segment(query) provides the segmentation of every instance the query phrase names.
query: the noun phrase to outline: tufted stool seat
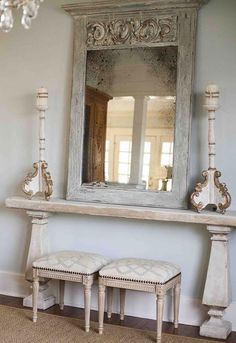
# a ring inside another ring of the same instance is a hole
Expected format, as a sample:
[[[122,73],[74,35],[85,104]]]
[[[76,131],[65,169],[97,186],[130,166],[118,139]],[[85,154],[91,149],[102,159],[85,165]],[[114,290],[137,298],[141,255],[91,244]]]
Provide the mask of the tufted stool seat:
[[[64,309],[64,295],[65,281],[72,281],[82,283],[84,287],[85,320],[85,331],[89,333],[90,323],[90,313],[91,291],[91,287],[94,280],[98,278],[98,271],[110,261],[102,255],[84,252],[70,251],[61,251],[43,257],[33,262],[33,321],[37,322],[37,301],[39,289],[39,278],[47,278],[60,280],[60,309]]]
[[[157,342],[161,343],[162,323],[163,317],[164,297],[167,291],[172,288],[174,289],[174,324],[176,329],[178,326],[178,319],[180,296],[181,271],[179,267],[169,262],[132,258],[124,258],[112,262],[103,267],[99,272],[99,333],[103,334],[103,324],[105,300],[105,291],[108,286],[108,317],[111,317],[112,309],[112,291],[113,287],[120,288],[120,317],[122,321],[124,318],[125,294],[126,289],[150,292],[156,294],[157,316]]]

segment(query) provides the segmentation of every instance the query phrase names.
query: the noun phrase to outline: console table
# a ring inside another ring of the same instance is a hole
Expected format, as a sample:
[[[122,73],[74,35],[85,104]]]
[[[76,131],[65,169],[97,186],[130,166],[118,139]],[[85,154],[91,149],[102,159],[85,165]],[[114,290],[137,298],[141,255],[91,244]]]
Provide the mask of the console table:
[[[31,268],[33,260],[48,252],[47,247],[48,240],[47,235],[47,230],[48,218],[51,213],[61,213],[98,216],[115,217],[148,220],[201,224],[205,224],[207,229],[211,234],[212,245],[205,285],[202,303],[209,306],[209,320],[203,323],[200,329],[200,334],[204,336],[226,339],[232,329],[231,323],[223,319],[224,310],[231,304],[231,298],[229,276],[228,237],[231,229],[236,228],[236,211],[229,211],[224,215],[213,212],[206,212],[198,213],[188,210],[139,207],[131,206],[76,202],[59,199],[53,199],[49,201],[39,200],[28,200],[22,197],[11,197],[6,200],[6,207],[25,210],[32,221],[32,230],[26,269],[26,280],[32,281]],[[43,298],[43,291],[41,295]]]

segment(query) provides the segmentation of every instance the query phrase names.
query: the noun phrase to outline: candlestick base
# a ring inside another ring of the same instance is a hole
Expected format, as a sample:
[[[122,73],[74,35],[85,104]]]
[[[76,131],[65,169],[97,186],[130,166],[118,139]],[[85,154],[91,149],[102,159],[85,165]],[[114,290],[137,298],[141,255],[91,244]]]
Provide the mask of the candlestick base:
[[[221,172],[214,169],[209,168],[207,171],[203,171],[201,175],[205,178],[203,183],[197,183],[195,190],[190,197],[190,201],[194,208],[200,213],[205,207],[209,205],[213,205],[216,209],[220,213],[224,214],[226,210],[231,204],[231,197],[225,184],[220,182],[219,179],[221,176]]]
[[[46,200],[49,200],[51,195],[52,195],[53,189],[53,181],[52,181],[50,173],[47,171],[48,165],[45,161],[41,161],[43,162],[37,162],[33,164],[33,166],[35,170],[33,173],[29,173],[25,179],[22,185],[22,188],[24,192],[30,199],[34,196],[38,194],[40,194],[44,196]]]

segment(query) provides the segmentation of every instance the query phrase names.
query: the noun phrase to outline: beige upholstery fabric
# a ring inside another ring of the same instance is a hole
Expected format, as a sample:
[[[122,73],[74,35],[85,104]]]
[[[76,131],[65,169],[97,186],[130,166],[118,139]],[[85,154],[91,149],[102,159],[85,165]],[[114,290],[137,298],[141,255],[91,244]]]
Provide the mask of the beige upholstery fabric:
[[[181,271],[179,267],[171,263],[163,261],[159,261],[143,259],[126,258],[124,259],[116,260],[102,268],[99,273],[100,277],[107,277],[117,279],[145,282],[161,283],[162,284],[173,278],[174,276],[178,275]]]
[[[33,267],[36,268],[51,270],[68,272],[81,274],[88,275],[92,274],[96,272],[104,266],[110,262],[106,257],[96,254],[84,252],[70,251],[61,251],[56,253],[50,254],[39,259],[33,262]]]

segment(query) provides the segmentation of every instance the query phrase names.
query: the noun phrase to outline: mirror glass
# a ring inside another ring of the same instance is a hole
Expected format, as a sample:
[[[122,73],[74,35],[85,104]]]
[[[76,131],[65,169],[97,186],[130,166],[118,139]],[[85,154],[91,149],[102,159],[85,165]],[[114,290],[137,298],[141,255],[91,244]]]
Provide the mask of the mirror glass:
[[[176,104],[177,58],[177,47],[146,47],[144,48],[135,48],[96,50],[88,51],[87,58],[84,137],[83,170],[83,184],[87,184],[99,186],[111,186],[124,188],[134,188],[152,191],[172,191],[172,179]]]

